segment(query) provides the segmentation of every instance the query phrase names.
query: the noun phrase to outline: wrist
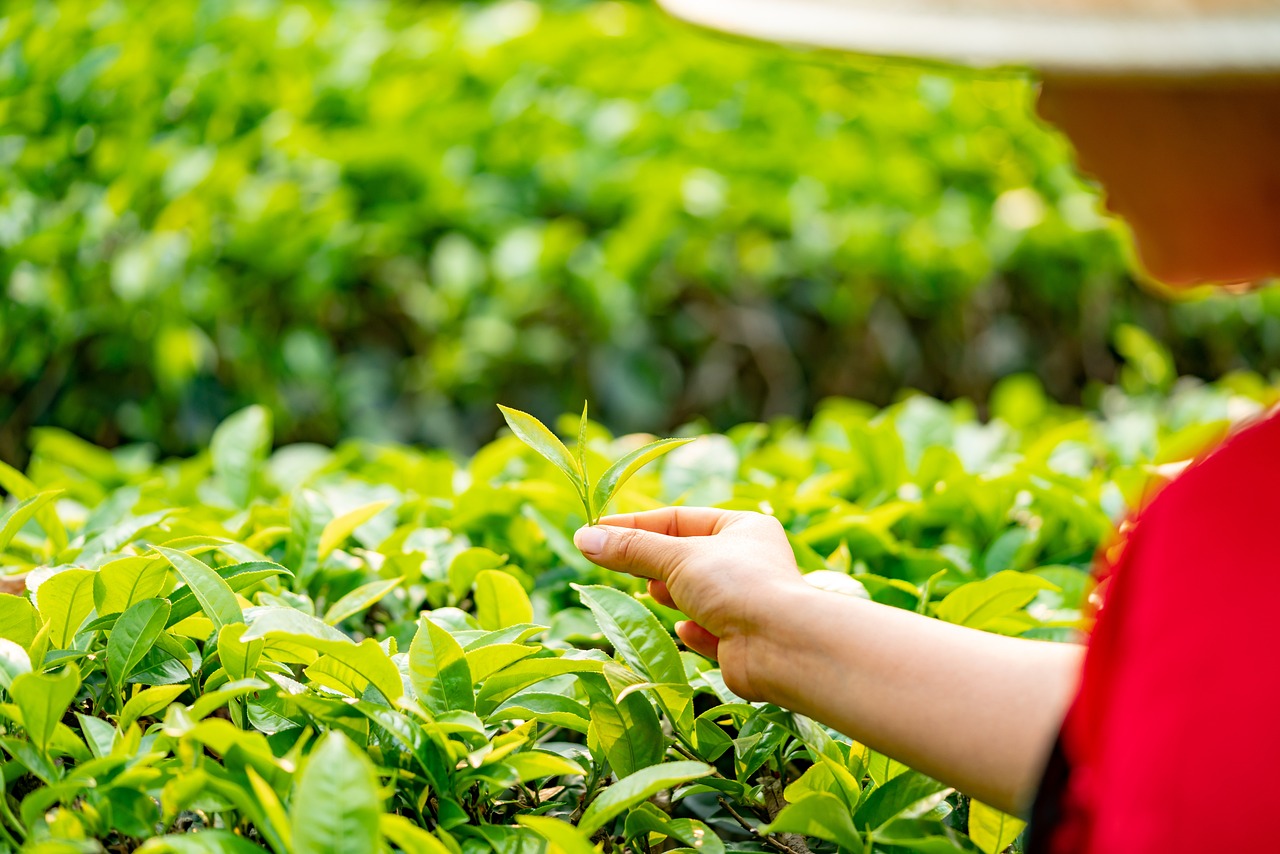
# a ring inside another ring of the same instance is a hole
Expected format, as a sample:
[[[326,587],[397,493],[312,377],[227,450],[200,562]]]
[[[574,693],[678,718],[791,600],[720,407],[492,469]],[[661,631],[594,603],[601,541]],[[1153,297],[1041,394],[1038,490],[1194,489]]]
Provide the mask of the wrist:
[[[741,662],[742,690],[736,692],[749,699],[790,706],[800,687],[801,678],[797,666],[806,646],[812,643],[812,636],[806,637],[805,626],[822,600],[830,596],[810,586],[797,577],[794,581],[790,580],[766,587],[752,596],[753,608],[741,630]]]

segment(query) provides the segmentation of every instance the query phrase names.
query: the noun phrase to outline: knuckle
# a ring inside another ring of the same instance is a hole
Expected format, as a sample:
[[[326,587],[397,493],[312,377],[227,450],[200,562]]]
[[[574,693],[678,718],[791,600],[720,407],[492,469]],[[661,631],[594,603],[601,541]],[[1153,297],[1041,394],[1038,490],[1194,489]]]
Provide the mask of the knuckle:
[[[638,555],[639,548],[637,540],[637,531],[630,529],[624,529],[616,534],[613,546],[615,556],[621,563],[629,565],[636,562]]]
[[[785,530],[780,520],[775,516],[764,514],[757,514],[756,522],[761,531],[777,535],[785,535]]]

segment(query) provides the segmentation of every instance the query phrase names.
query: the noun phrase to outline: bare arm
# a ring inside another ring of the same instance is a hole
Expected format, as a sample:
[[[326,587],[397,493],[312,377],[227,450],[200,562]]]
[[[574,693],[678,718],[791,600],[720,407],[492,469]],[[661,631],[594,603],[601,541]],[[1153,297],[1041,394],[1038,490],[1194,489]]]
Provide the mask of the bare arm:
[[[814,718],[995,807],[1017,814],[1029,809],[1043,766],[1076,685],[1083,654],[1082,647],[1003,637],[953,625],[869,601],[816,590],[804,583],[780,525],[772,517],[700,508],[671,508],[648,513],[609,517],[601,527],[581,530],[575,540],[588,558],[602,566],[649,578],[654,597],[683,610],[692,620],[677,627],[681,637],[691,648],[719,659],[728,686],[749,699],[770,701]]]
[[[1029,810],[1047,756],[1075,687],[1084,649],[1078,646],[1010,638],[966,628],[864,600],[816,591],[794,590],[779,598],[775,617],[752,644],[750,654],[760,659],[753,684],[765,699],[817,719],[909,765],[1002,810],[1016,814]]]

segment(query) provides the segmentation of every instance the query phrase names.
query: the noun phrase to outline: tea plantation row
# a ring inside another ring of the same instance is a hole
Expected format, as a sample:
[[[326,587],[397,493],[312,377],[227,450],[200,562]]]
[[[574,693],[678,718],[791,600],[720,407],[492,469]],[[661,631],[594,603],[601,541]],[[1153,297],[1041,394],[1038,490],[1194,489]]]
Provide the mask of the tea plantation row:
[[[569,544],[583,511],[571,484],[509,434],[462,461],[440,452],[366,443],[272,448],[269,411],[251,406],[221,424],[207,453],[157,463],[143,446],[104,451],[57,429],[36,430],[27,473],[0,466],[0,483],[10,495],[0,520],[0,560],[10,592],[0,595],[0,847],[33,851],[274,852],[281,854],[399,850],[436,854],[702,851],[995,852],[1012,845],[1022,825],[818,724],[728,692],[714,663],[677,648],[670,635],[674,614],[639,593],[637,582],[592,567]],[[916,396],[881,412],[843,399],[828,401],[811,423],[745,424],[679,448],[628,482],[617,499],[622,510],[680,502],[747,508],[777,515],[792,538],[799,564],[819,586],[998,632],[1068,641],[1081,629],[1091,558],[1126,508],[1231,422],[1271,401],[1270,389],[1249,377],[1211,387],[1186,384],[1161,400],[1108,393],[1094,416],[1051,405],[1032,381],[1014,377],[998,388],[990,421],[979,422],[969,407]],[[643,438],[613,437],[592,423],[586,433],[587,466],[597,472]]]

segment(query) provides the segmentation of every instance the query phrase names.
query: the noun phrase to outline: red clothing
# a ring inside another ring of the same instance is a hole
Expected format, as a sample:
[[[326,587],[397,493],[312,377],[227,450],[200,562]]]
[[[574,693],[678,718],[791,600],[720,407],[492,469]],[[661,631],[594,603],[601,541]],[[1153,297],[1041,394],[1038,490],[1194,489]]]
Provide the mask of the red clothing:
[[[1068,715],[1037,806],[1037,822],[1048,814],[1054,827],[1033,831],[1052,854],[1175,854],[1183,852],[1280,850],[1272,824],[1280,812],[1272,782],[1280,762],[1280,648],[1273,602],[1280,567],[1280,417],[1271,417],[1239,432],[1175,479],[1140,513],[1123,546],[1089,646],[1079,692]]]

